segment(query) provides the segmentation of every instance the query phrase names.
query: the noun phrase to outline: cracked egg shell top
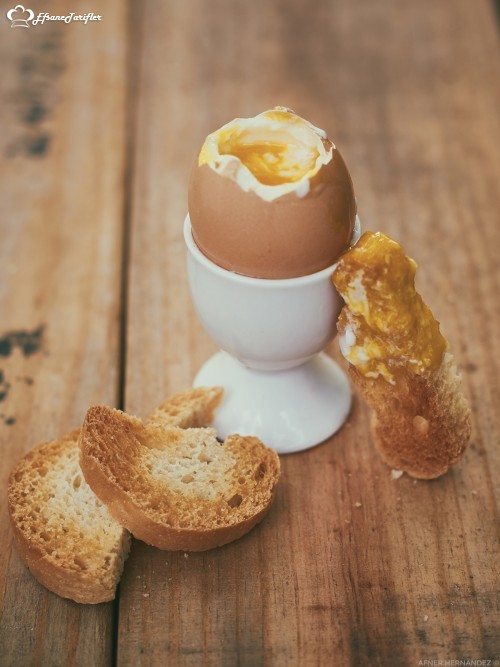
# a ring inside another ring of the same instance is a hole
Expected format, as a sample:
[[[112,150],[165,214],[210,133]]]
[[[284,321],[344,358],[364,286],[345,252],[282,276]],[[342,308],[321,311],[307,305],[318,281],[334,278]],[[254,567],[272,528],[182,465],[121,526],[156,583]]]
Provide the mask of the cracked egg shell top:
[[[283,279],[312,274],[329,267],[350,244],[356,217],[356,205],[351,178],[340,153],[324,132],[288,109],[277,107],[252,118],[234,120],[208,136],[192,169],[189,187],[189,210],[194,241],[205,256],[224,269],[254,278]]]

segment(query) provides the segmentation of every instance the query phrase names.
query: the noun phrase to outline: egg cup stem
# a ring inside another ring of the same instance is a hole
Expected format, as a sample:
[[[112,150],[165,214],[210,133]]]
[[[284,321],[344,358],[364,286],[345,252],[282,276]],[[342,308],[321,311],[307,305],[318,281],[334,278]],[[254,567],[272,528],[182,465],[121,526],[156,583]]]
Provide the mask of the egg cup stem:
[[[281,455],[302,451],[323,442],[341,428],[350,411],[351,395],[349,383],[344,373],[336,363],[322,352],[300,366],[280,371],[259,371],[246,367],[226,352],[219,351],[204,364],[194,380],[194,386],[206,386],[219,385],[225,388],[225,397],[217,412],[214,427],[222,439],[233,433],[257,436],[266,444],[272,447]]]

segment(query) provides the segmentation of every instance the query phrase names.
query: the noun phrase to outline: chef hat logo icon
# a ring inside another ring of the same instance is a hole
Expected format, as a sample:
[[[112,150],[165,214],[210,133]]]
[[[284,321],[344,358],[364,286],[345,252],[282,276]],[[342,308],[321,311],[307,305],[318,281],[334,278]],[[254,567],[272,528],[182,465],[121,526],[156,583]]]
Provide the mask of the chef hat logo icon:
[[[17,5],[13,8],[7,12],[7,17],[10,22],[11,20],[11,28],[18,27],[23,27],[28,28],[30,27],[28,22],[33,20],[34,16],[34,12],[30,9],[26,9],[23,5]]]

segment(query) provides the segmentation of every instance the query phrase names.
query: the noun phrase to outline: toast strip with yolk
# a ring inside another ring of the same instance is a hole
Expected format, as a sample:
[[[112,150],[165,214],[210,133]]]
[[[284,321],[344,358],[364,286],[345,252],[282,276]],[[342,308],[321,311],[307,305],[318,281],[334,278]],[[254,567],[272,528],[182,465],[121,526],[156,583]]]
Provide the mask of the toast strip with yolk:
[[[341,350],[349,365],[349,373],[354,383],[372,410],[372,430],[376,447],[387,464],[416,478],[431,479],[444,474],[452,464],[457,462],[467,447],[471,429],[469,406],[461,391],[455,360],[434,316],[415,289],[416,263],[406,255],[400,245],[382,233],[366,232],[355,246],[340,257],[331,279],[345,302],[337,325]]]

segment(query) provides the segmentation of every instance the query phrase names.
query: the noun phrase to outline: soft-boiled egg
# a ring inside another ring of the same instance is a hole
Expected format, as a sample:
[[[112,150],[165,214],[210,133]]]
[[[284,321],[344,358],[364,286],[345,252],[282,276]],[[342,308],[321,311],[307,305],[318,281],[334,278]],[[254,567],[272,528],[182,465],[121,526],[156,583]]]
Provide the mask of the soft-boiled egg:
[[[356,214],[356,206],[351,178],[340,153],[324,132],[288,109],[277,107],[251,118],[236,119],[210,134],[205,140],[191,174],[189,189],[189,208],[193,237],[200,250],[213,262],[225,269],[251,277],[273,279],[291,278],[311,274],[331,266],[351,242]]]

